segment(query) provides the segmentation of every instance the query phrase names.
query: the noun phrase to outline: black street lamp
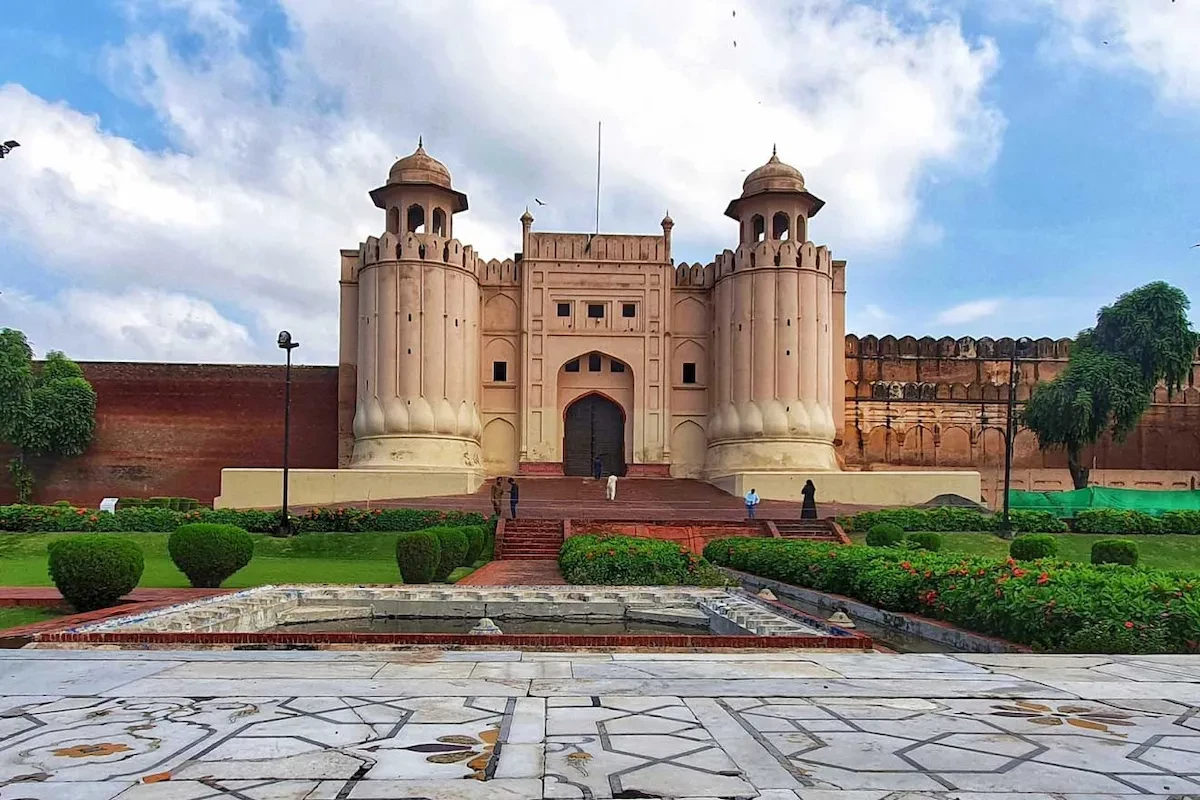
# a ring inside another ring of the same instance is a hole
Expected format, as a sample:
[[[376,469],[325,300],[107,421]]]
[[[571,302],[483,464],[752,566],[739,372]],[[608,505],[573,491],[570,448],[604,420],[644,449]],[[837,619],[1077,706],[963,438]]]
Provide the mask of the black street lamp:
[[[283,471],[282,514],[279,529],[280,536],[291,536],[292,528],[288,507],[289,469],[290,411],[291,361],[291,352],[300,345],[295,341],[287,330],[278,333],[278,346],[286,351],[285,384],[284,433],[283,450]]]
[[[1001,538],[1011,539],[1013,535],[1010,517],[1010,495],[1012,461],[1015,433],[1014,413],[1017,375],[1018,352],[1032,343],[1029,337],[1022,337],[1014,341],[1010,356],[1010,365],[1005,437],[1005,468],[1003,506],[1003,514],[998,533]]]
[[[15,148],[20,146],[19,142],[12,140],[10,140],[0,143],[0,160],[6,156]]]

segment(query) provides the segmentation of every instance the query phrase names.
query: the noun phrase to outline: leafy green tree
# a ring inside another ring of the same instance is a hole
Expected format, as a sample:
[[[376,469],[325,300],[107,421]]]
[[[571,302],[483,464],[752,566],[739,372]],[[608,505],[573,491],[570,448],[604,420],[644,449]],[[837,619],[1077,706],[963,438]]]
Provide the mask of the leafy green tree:
[[[1022,423],[1036,434],[1042,450],[1065,448],[1073,483],[1076,489],[1087,487],[1089,471],[1081,462],[1082,450],[1098,441],[1109,430],[1118,441],[1128,434],[1151,404],[1155,388],[1161,381],[1171,392],[1181,387],[1189,377],[1198,342],[1197,333],[1192,330],[1186,313],[1190,304],[1185,292],[1164,282],[1153,282],[1120,296],[1114,304],[1100,309],[1095,327],[1081,331],[1071,348],[1067,366],[1054,380],[1037,385],[1022,414]]]
[[[31,347],[22,331],[0,328],[0,444],[15,453],[7,465],[20,503],[29,502],[34,484],[32,459],[73,457],[83,454],[91,443],[95,426],[96,395],[79,366],[60,352],[50,351],[43,362],[35,364]]]

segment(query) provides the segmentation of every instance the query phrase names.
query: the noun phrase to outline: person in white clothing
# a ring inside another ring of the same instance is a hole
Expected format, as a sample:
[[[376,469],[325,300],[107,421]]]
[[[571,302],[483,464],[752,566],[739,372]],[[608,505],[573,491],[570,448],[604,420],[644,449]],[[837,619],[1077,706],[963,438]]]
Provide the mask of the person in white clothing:
[[[744,498],[748,519],[753,520],[755,519],[756,506],[760,503],[760,499],[753,487],[746,494]]]
[[[610,474],[607,479],[606,488],[606,498],[610,501],[615,501],[617,485],[617,476],[614,474]]]

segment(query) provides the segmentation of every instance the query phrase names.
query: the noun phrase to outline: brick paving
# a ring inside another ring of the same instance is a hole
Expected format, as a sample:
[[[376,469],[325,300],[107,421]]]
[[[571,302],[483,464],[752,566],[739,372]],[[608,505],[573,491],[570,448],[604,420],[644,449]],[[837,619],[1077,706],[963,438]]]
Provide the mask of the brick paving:
[[[514,585],[526,585],[541,586],[566,584],[554,560],[505,560],[490,562],[469,575],[455,585],[489,585],[493,586]]]

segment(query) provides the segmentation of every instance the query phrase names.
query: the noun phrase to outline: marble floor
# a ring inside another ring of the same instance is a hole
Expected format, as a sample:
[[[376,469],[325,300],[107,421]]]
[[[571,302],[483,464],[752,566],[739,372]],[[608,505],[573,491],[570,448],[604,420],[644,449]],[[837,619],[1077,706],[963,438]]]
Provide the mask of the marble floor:
[[[798,651],[695,653],[541,653],[506,651],[292,652],[59,650],[0,650],[0,800],[412,800],[564,798],[762,798],[766,800],[830,800],[1044,798],[1200,798],[1200,656],[908,655]]]

